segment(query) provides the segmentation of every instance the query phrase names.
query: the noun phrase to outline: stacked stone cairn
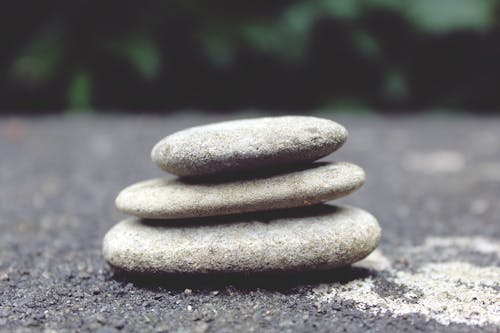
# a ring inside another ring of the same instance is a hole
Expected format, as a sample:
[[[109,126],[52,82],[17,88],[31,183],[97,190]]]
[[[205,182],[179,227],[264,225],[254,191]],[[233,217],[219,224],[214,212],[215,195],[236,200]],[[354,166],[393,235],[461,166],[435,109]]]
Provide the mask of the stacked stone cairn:
[[[240,273],[320,270],[349,265],[364,258],[377,247],[381,233],[380,225],[372,215],[358,208],[332,205],[324,203],[347,195],[361,187],[365,179],[364,171],[356,165],[345,162],[313,162],[330,154],[343,145],[348,133],[344,127],[330,120],[303,116],[282,116],[230,121],[186,129],[168,136],[156,144],[152,151],[152,159],[160,168],[178,176],[148,180],[129,186],[119,193],[115,203],[119,210],[133,216],[117,224],[106,234],[103,244],[104,257],[112,267],[132,273],[172,274]]]

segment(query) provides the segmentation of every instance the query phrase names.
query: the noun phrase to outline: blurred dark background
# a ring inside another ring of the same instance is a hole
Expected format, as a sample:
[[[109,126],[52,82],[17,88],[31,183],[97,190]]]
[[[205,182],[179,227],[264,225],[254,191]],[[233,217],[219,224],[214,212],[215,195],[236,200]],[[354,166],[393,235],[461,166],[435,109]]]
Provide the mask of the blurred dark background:
[[[449,112],[496,113],[500,110],[500,0],[348,0],[244,1],[224,0],[202,1],[187,0],[157,1],[60,1],[18,0],[3,3],[0,12],[0,46],[0,113],[6,113],[167,111],[182,109],[198,109],[220,111],[254,108],[269,110],[314,111],[343,109],[355,112]]]

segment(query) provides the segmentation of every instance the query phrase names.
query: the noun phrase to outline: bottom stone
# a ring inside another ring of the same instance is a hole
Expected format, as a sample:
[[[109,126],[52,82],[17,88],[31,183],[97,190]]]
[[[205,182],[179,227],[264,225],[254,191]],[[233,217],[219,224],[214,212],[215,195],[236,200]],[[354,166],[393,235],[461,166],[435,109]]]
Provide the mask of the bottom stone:
[[[129,218],[115,225],[106,235],[103,242],[103,253],[106,260],[114,267],[130,272],[159,274],[186,273],[218,273],[292,271],[333,268],[348,265],[362,259],[372,252],[378,244],[381,234],[380,226],[372,215],[358,208],[326,205],[318,205],[304,208],[240,215],[182,220],[143,220],[136,218]]]

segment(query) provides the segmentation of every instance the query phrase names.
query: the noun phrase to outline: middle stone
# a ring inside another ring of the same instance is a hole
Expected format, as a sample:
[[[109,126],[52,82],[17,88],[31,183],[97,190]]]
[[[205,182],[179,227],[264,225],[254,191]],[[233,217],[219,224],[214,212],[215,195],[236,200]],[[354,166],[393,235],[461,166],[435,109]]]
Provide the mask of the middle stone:
[[[253,178],[240,180],[200,182],[195,183],[190,180],[161,178],[144,181],[130,186],[121,191],[116,199],[116,205],[118,209],[125,213],[144,218],[161,219],[172,219],[234,214],[257,211],[262,211],[307,206],[336,199],[347,195],[361,187],[365,180],[365,175],[362,169],[354,164],[343,162],[336,163],[314,163],[309,168],[297,170],[286,173],[267,175],[257,175]]]

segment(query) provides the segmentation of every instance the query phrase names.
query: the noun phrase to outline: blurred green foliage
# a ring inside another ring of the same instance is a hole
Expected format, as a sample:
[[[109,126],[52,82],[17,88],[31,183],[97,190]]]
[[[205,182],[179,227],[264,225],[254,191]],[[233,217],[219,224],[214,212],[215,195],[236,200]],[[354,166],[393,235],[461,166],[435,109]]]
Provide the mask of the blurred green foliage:
[[[78,112],[82,112],[82,110],[90,110],[91,105],[90,104],[92,93],[92,88],[91,79],[87,71],[79,69],[72,76],[68,86],[68,106],[71,111]]]
[[[161,60],[161,55],[150,35],[146,33],[134,35],[116,41],[111,44],[112,49],[116,55],[122,57],[130,62],[131,66],[145,79],[152,79],[158,73]]]
[[[499,0],[317,0],[233,2],[229,1],[151,1],[131,2],[109,1],[38,2],[33,0],[13,3],[0,14],[0,18],[6,28],[0,35],[5,52],[0,57],[0,68],[5,74],[0,80],[0,107],[3,111],[30,110],[152,109],[165,110],[181,108],[228,109],[253,107],[269,109],[296,109],[323,110],[327,108],[377,109],[388,110],[453,109],[500,110],[499,82],[500,30],[498,23]]]

